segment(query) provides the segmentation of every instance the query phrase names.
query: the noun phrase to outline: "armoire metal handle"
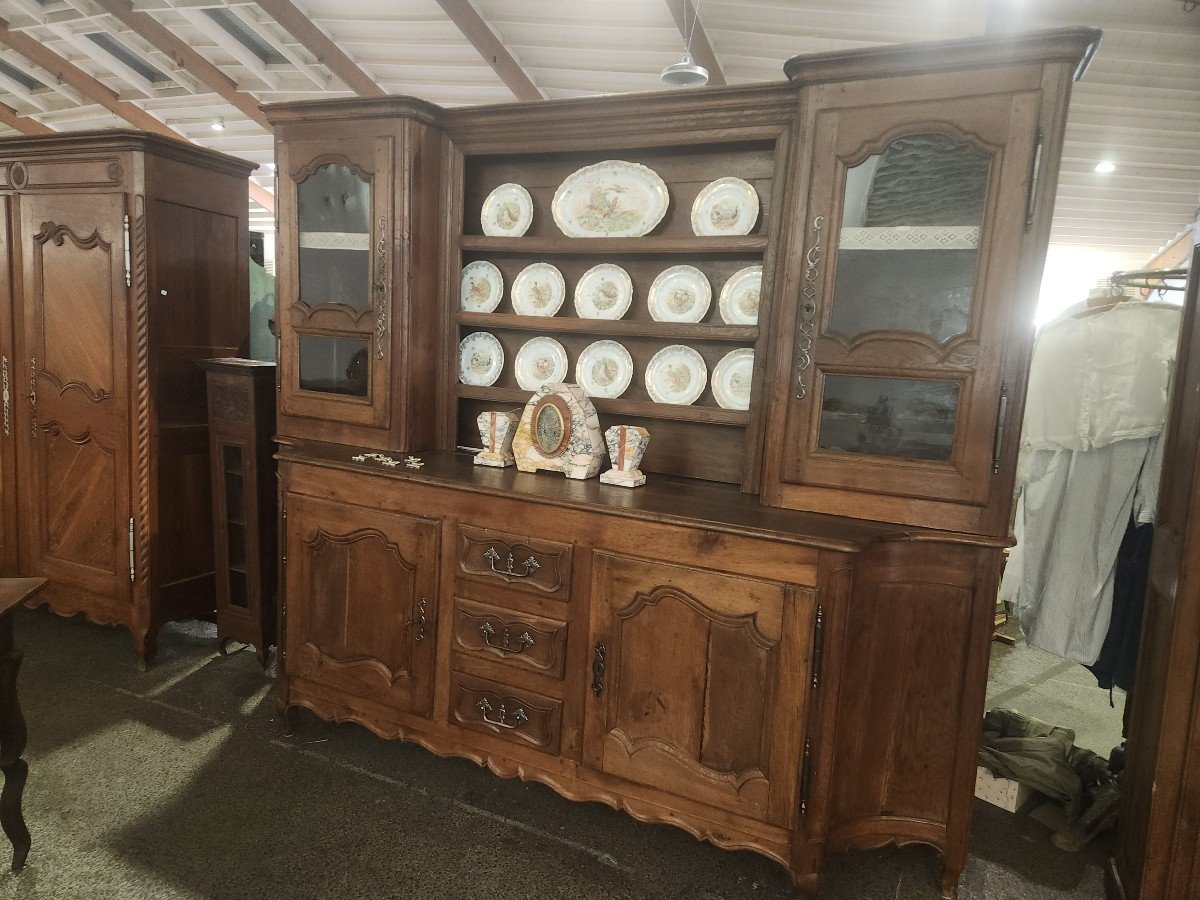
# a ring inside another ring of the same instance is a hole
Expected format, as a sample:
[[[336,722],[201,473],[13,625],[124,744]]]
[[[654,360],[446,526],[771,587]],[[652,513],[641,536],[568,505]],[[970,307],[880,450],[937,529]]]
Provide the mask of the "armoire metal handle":
[[[528,631],[524,631],[515,641],[518,646],[514,648],[510,646],[510,633],[508,627],[504,629],[502,645],[491,642],[496,633],[490,622],[484,622],[478,629],[486,645],[503,653],[510,654],[520,654],[535,644],[534,639]]]
[[[604,686],[605,664],[606,647],[603,643],[599,643],[595,645],[592,667],[592,672],[593,676],[592,689],[595,696],[599,697],[603,690]]]
[[[806,263],[799,316],[799,335],[797,369],[797,398],[802,399],[807,395],[808,389],[805,379],[807,371],[812,362],[813,331],[818,304],[817,274],[822,252],[821,241],[826,218],[819,215],[814,218],[812,226],[813,238],[805,258]]]
[[[426,636],[426,621],[427,598],[421,597],[417,603],[418,615],[407,624],[415,630],[415,642],[421,642]]]
[[[497,727],[507,729],[516,729],[527,723],[529,719],[523,708],[518,707],[513,715],[514,724],[507,723],[507,713],[504,702],[499,703],[498,718],[490,718],[488,714],[494,709],[486,698],[481,698],[476,705],[480,711],[483,721]]]
[[[383,360],[385,351],[385,343],[388,332],[388,320],[389,308],[387,290],[387,250],[386,217],[380,216],[378,224],[378,239],[376,249],[376,282],[375,287],[376,325],[375,330],[377,358]]]

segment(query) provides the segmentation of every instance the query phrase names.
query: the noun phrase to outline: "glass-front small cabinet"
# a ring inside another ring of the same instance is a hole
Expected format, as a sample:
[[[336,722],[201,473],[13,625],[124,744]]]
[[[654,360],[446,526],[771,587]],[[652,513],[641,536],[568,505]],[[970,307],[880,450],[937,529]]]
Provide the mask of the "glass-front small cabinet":
[[[795,327],[790,343],[791,371],[775,414],[786,416],[779,456],[768,462],[764,494],[781,505],[821,509],[820,491],[853,491],[898,498],[879,501],[879,518],[902,521],[904,500],[987,505],[1007,389],[1002,371],[1004,336],[1013,307],[1011,262],[988,250],[1003,235],[1003,246],[1017,248],[1025,221],[1025,196],[1036,139],[1035,110],[1017,108],[1011,96],[985,96],[972,101],[895,103],[874,108],[824,108],[814,115],[812,171],[805,223],[799,222],[794,283]]]
[[[391,363],[392,294],[391,138],[362,141],[296,142],[287,147],[287,173],[281,171],[282,200],[293,210],[284,220],[295,224],[280,237],[281,253],[279,296],[281,322],[280,370],[283,414],[383,429],[388,423],[388,387]]]

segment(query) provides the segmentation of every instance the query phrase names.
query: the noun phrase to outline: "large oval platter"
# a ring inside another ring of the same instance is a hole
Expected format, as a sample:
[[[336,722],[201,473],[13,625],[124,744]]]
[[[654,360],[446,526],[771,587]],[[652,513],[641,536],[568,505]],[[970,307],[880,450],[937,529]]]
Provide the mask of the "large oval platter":
[[[552,206],[553,219],[565,236],[573,237],[600,237],[621,238],[646,236],[659,224],[667,212],[669,201],[668,189],[662,178],[646,166],[621,160],[608,160],[578,170],[564,180],[555,193]]]

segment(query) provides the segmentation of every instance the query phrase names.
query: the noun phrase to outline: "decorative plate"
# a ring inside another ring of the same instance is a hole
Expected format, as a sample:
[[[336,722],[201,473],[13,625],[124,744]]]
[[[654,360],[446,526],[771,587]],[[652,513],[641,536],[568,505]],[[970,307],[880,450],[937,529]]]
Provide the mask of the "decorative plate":
[[[564,180],[556,191],[552,206],[553,219],[565,236],[573,237],[639,237],[649,234],[661,221],[670,205],[667,185],[658,174],[643,165],[619,160],[609,160],[579,169]]]
[[[758,321],[758,313],[763,269],[761,265],[752,265],[735,272],[723,285],[719,299],[719,308],[722,319],[725,323],[735,325],[756,325]]]
[[[513,282],[511,295],[514,312],[520,315],[553,317],[562,306],[566,295],[565,281],[560,271],[553,265],[546,263],[533,263],[522,270]]]
[[[485,236],[524,236],[532,222],[533,214],[533,201],[527,189],[517,183],[505,183],[494,189],[485,200],[481,209],[481,222]]]
[[[465,311],[481,313],[488,313],[495,310],[503,297],[503,277],[499,269],[492,263],[485,261],[473,261],[463,268],[460,295],[460,306]]]
[[[649,310],[654,321],[669,322],[694,323],[702,321],[708,310],[712,294],[711,286],[707,278],[699,269],[689,265],[676,265],[665,270],[656,277],[650,288],[648,298]]]
[[[740,348],[728,352],[715,366],[712,378],[712,387],[714,396],[720,406],[727,409],[744,410],[749,408],[754,364],[754,350],[749,348]]]
[[[629,388],[633,373],[633,362],[630,354],[624,346],[613,340],[600,340],[591,344],[583,350],[576,363],[575,380],[591,397],[606,398],[619,398]]]
[[[488,332],[475,332],[462,339],[459,346],[459,375],[461,383],[477,386],[492,386],[498,379],[504,367],[504,351],[498,339]]]
[[[557,341],[548,337],[541,336],[530,339],[522,346],[516,357],[514,369],[518,384],[523,390],[536,391],[545,384],[565,382],[568,370],[568,358],[564,347]]]
[[[647,366],[645,374],[645,384],[652,401],[661,403],[689,405],[695,402],[704,391],[707,380],[707,367],[702,357],[695,349],[682,345],[670,345],[658,351]]]
[[[580,318],[614,320],[622,318],[631,305],[633,294],[632,281],[626,270],[616,264],[602,263],[587,270],[576,283],[574,306]]]
[[[711,182],[699,194],[693,204],[691,215],[691,222],[694,233],[701,236],[746,235],[755,227],[759,214],[759,199],[753,186],[743,179],[735,177],[726,177]]]

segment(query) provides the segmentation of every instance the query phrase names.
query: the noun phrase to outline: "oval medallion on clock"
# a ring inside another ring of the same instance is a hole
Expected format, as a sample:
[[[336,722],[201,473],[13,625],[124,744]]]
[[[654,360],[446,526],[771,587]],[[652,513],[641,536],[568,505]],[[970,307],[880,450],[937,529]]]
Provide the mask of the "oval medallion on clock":
[[[571,416],[566,404],[561,397],[554,395],[547,395],[539,401],[533,412],[534,438],[540,452],[546,456],[557,456],[569,441],[571,434]]]

